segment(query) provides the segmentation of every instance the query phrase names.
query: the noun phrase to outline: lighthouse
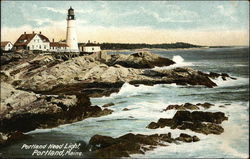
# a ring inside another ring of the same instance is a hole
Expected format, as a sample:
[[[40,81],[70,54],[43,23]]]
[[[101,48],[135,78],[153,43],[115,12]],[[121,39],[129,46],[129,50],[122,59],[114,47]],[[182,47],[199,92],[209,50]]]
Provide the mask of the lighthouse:
[[[66,42],[69,48],[69,51],[72,52],[79,52],[77,38],[76,30],[75,25],[75,21],[74,8],[73,10],[71,6],[68,10],[67,23],[67,29]]]

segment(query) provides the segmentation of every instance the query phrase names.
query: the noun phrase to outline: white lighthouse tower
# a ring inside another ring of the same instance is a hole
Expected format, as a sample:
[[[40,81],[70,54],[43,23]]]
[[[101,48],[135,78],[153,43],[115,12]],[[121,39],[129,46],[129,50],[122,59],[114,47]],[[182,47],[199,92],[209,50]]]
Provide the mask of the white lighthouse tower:
[[[69,10],[68,8],[67,24],[67,29],[66,42],[69,48],[69,51],[72,52],[79,52],[78,44],[77,39],[77,37],[75,25],[75,21],[74,8],[73,10],[71,6]]]

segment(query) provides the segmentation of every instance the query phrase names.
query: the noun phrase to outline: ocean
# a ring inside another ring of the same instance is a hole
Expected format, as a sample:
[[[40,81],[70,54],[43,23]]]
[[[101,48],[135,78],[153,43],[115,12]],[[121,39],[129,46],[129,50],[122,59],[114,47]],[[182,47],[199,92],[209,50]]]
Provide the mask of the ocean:
[[[5,148],[0,151],[9,154],[13,157],[29,157],[32,151],[20,149],[24,143],[28,144],[65,143],[83,141],[88,142],[92,136],[96,134],[117,137],[129,133],[151,134],[171,132],[173,137],[178,137],[181,132],[198,136],[201,141],[193,143],[184,143],[178,144],[172,143],[165,147],[160,146],[151,151],[147,151],[144,155],[140,154],[134,154],[130,157],[145,158],[196,158],[200,157],[209,158],[245,158],[249,157],[249,47],[233,47],[231,48],[215,48],[161,51],[157,50],[150,51],[173,60],[177,63],[171,67],[152,68],[155,69],[167,69],[175,67],[189,67],[206,72],[226,73],[233,77],[237,78],[237,80],[231,80],[224,81],[221,79],[212,80],[219,86],[212,88],[207,88],[203,86],[179,86],[175,84],[160,84],[152,86],[139,85],[138,87],[125,83],[119,92],[111,94],[109,97],[91,98],[92,105],[97,105],[101,106],[108,103],[113,102],[115,105],[108,108],[114,111],[111,115],[94,118],[89,118],[75,123],[63,125],[50,129],[38,129],[28,133],[34,138],[22,141]],[[156,121],[160,118],[172,118],[176,111],[172,110],[163,112],[162,110],[171,104],[177,104],[192,103],[194,104],[207,102],[216,105],[204,111],[214,112],[219,111],[224,112],[229,119],[221,124],[225,131],[219,135],[206,135],[186,130],[171,129],[168,127],[156,129],[149,129],[145,127],[151,122]],[[128,111],[123,111],[124,108],[128,108]],[[122,52],[127,54],[132,52]]]

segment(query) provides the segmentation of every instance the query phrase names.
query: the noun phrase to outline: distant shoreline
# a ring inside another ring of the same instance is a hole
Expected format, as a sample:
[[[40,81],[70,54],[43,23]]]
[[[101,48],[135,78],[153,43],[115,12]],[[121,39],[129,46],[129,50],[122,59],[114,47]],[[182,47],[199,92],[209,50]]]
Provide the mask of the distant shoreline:
[[[126,52],[137,51],[135,52],[142,51],[153,51],[151,50],[158,51],[167,51],[182,50],[196,50],[207,49],[210,47],[195,47],[191,48],[171,48],[167,49],[159,48],[150,48],[134,49],[123,49],[119,50],[113,49],[103,50],[101,51],[112,52]]]
[[[196,50],[211,49],[229,48],[242,47],[250,47],[248,46],[202,46],[204,47],[199,47],[183,48],[171,48],[167,49],[161,48],[150,48],[134,49],[111,49],[103,50],[101,51],[112,52],[129,52],[136,51],[134,52],[147,51],[168,51],[183,50]]]

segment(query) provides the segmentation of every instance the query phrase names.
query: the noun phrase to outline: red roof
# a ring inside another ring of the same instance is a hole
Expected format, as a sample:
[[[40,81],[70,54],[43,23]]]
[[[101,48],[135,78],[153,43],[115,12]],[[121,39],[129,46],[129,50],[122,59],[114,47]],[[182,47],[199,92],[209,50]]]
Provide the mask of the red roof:
[[[8,43],[12,43],[9,41],[2,41],[1,43],[1,47],[5,47]]]
[[[37,34],[35,33],[33,34],[22,34],[15,43],[14,45],[17,46],[23,46],[28,45],[28,43],[36,36],[34,35],[38,35],[42,40],[42,41],[47,42],[49,42],[49,39],[45,36],[41,34]]]
[[[50,42],[50,47],[67,47],[69,46],[65,43],[55,42]]]

